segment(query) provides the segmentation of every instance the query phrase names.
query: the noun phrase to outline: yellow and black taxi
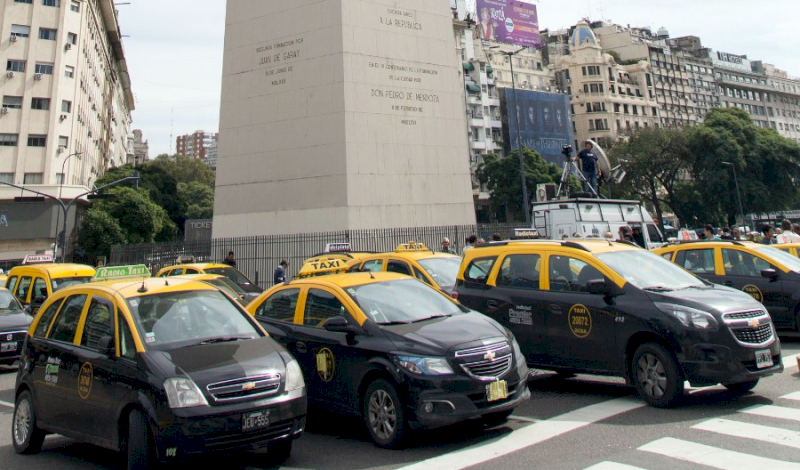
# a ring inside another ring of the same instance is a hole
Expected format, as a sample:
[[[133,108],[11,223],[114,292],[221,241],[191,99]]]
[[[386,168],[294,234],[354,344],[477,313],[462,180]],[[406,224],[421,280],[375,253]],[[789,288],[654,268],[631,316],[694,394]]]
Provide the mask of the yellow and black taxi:
[[[656,253],[710,282],[727,286],[746,292],[765,306],[777,327],[800,330],[800,259],[778,248],[782,245],[766,245],[758,243],[731,241],[710,241],[684,244],[656,250]]]
[[[422,243],[409,242],[398,246],[393,252],[364,255],[348,263],[349,269],[353,271],[392,272],[403,274],[414,277],[447,294],[452,294],[455,285],[456,277],[461,261],[461,256],[440,252],[434,252]]]
[[[179,276],[173,276],[174,278],[181,279],[193,280],[207,283],[224,291],[242,305],[245,306],[250,302],[256,298],[258,294],[246,291],[239,285],[226,276],[211,274],[188,274]]]
[[[362,418],[373,441],[380,447],[397,448],[412,429],[438,427],[480,418],[486,425],[503,423],[516,406],[531,396],[527,387],[528,369],[512,334],[495,321],[461,306],[451,298],[406,275],[382,272],[357,272],[297,279],[271,288],[246,307],[273,337],[295,355],[305,373],[310,403]]]
[[[11,365],[19,358],[23,343],[33,318],[31,314],[24,310],[22,306],[16,298],[6,288],[0,288],[0,365]]]
[[[756,386],[759,378],[783,371],[780,343],[769,315],[762,305],[742,292],[708,283],[657,255],[629,244],[589,239],[577,241],[545,241],[495,242],[474,247],[466,252],[456,287],[460,302],[467,307],[480,311],[511,329],[519,342],[530,366],[565,373],[583,372],[624,377],[649,405],[663,407],[675,404],[682,394],[685,380],[696,386],[722,384],[732,391],[745,392]]]
[[[18,453],[35,453],[40,449],[45,433],[56,433],[127,454],[127,469],[144,469],[157,461],[170,462],[210,453],[268,449],[267,459],[281,461],[289,456],[293,440],[304,431],[307,401],[303,374],[294,358],[270,337],[237,302],[207,283],[174,279],[151,278],[145,266],[99,268],[95,282],[59,290],[45,302],[29,328],[17,377],[12,433],[13,446]]]
[[[783,251],[792,255],[793,256],[800,258],[800,243],[782,243],[775,245],[770,245],[774,248]]]
[[[44,300],[60,289],[73,285],[88,282],[95,274],[95,269],[89,265],[56,263],[51,255],[27,255],[24,260],[22,265],[14,267],[9,272],[4,286],[17,297],[24,306],[30,306],[34,313],[44,301]]]
[[[235,268],[227,264],[215,263],[200,263],[194,262],[194,257],[179,257],[178,264],[171,266],[164,267],[158,271],[156,277],[162,277],[177,276],[189,274],[213,274],[226,276],[247,292],[259,294],[264,291],[260,287]]]

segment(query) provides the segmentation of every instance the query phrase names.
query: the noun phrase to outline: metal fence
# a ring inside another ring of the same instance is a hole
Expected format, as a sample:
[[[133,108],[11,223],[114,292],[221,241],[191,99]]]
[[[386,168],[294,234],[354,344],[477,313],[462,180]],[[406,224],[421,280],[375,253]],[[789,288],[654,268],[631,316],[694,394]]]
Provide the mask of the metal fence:
[[[282,259],[289,262],[288,274],[295,275],[304,260],[324,251],[327,243],[349,242],[353,251],[369,251],[382,252],[394,250],[399,244],[411,241],[420,242],[435,250],[440,249],[442,238],[450,238],[452,248],[458,252],[464,245],[466,238],[473,234],[488,240],[495,231],[505,239],[511,229],[524,226],[524,224],[481,224],[475,225],[357,230],[300,234],[244,237],[190,243],[180,242],[134,245],[117,245],[112,247],[110,265],[146,264],[154,274],[160,268],[175,264],[178,256],[191,254],[199,262],[218,262],[223,260],[229,251],[234,252],[238,269],[263,288],[271,287],[273,272]]]

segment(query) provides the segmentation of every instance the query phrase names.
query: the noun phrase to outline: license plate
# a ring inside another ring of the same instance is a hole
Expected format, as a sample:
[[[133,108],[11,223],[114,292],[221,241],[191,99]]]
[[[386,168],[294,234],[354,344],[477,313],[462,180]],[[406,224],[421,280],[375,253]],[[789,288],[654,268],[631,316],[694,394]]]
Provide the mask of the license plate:
[[[773,361],[770,350],[760,350],[755,352],[756,361],[756,365],[758,369],[765,368],[773,366]]]
[[[242,427],[242,431],[250,431],[268,427],[270,423],[270,410],[264,410],[262,411],[247,413],[243,415]]]
[[[4,343],[0,344],[0,352],[7,352],[16,351],[17,349],[17,343],[15,342],[7,342],[9,343]]]
[[[486,385],[487,401],[491,402],[505,399],[508,397],[508,393],[507,382],[503,380],[494,382],[490,384]]]

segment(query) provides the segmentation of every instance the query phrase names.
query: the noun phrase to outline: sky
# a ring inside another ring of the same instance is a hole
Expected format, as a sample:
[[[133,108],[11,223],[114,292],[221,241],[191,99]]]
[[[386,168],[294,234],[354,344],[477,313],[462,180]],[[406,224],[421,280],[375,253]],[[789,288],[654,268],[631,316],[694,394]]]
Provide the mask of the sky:
[[[175,137],[198,130],[217,132],[219,125],[219,105],[224,44],[225,0],[130,0],[118,3],[120,22],[136,106],[133,116],[133,128],[142,130],[150,145],[150,158],[175,151]],[[770,63],[800,78],[800,56],[796,49],[800,3],[796,0],[762,0],[758,2],[738,0],[540,0],[536,2],[541,29],[560,29],[575,25],[581,18],[602,19],[634,27],[666,28],[672,37],[691,35],[699,36],[706,47]]]

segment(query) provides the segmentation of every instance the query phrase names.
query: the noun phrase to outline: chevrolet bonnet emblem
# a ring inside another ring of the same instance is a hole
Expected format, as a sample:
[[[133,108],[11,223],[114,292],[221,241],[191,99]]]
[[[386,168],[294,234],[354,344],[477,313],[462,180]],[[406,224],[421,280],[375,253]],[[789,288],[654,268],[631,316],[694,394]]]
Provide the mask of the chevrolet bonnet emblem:
[[[250,382],[242,385],[242,391],[251,391],[255,389],[256,387],[256,383],[254,382]]]
[[[761,325],[760,324],[759,320],[755,319],[753,319],[749,321],[749,326],[752,328],[757,328]]]
[[[489,351],[491,352],[487,352],[484,357],[485,360],[491,360],[495,359],[496,355],[497,354],[493,351]]]

